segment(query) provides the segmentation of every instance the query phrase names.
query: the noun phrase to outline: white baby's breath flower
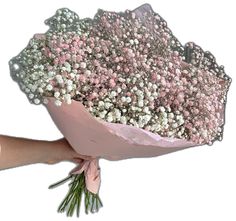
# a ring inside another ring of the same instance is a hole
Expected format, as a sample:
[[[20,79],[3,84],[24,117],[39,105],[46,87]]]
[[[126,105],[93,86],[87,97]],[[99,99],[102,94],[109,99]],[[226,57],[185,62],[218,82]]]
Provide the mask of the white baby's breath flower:
[[[138,105],[139,107],[143,107],[144,105],[144,104],[143,100],[138,100]]]
[[[132,46],[134,44],[134,40],[133,39],[129,39],[131,40],[129,41]]]
[[[126,102],[129,103],[131,102],[131,98],[130,97],[126,97]]]
[[[119,109],[115,108],[114,110],[114,114],[117,120],[118,119],[119,120],[121,116],[121,113]]]
[[[71,71],[71,67],[70,63],[66,62],[64,64],[67,71],[70,72]]]
[[[90,76],[91,75],[91,71],[90,70],[86,70],[85,73],[86,76]]]
[[[68,93],[69,92],[73,90],[73,89],[72,85],[68,85],[67,88]]]
[[[57,91],[54,93],[54,97],[58,98],[60,96],[60,92]]]
[[[99,117],[103,119],[103,117],[104,119],[107,112],[105,109],[104,111],[103,111],[99,113]]]
[[[50,91],[53,89],[53,86],[50,84],[48,84],[46,88],[49,92]]]
[[[121,101],[124,102],[126,102],[126,97],[122,96],[124,97],[121,97]]]
[[[66,94],[65,93],[64,98],[67,104],[71,104],[71,95],[70,94]]]
[[[25,88],[25,92],[28,93],[30,92],[30,89],[29,88]]]
[[[66,90],[63,88],[59,91],[61,91],[61,94],[66,94]]]
[[[111,91],[110,96],[110,98],[112,98],[116,96],[117,94],[115,91]]]
[[[37,98],[35,98],[34,101],[35,104],[39,104],[40,102],[41,101]]]
[[[55,100],[55,102],[54,102],[56,106],[61,106],[62,102],[59,100]]]
[[[119,93],[123,90],[119,87],[117,89],[118,94]]]
[[[104,102],[103,101],[99,101],[98,104],[99,107],[103,107],[104,106]]]
[[[168,114],[168,116],[171,120],[172,119],[174,118],[174,114],[172,112]]]
[[[40,87],[39,86],[38,91],[39,93],[43,93],[44,92],[42,88]]]
[[[53,77],[55,74],[55,72],[51,71],[49,71],[48,74],[49,77]]]
[[[81,62],[80,65],[81,68],[86,68],[86,66],[87,66],[85,62]]]
[[[70,76],[73,80],[75,78],[75,74],[74,73],[70,73]]]
[[[113,120],[113,116],[112,112],[109,112],[107,115],[107,120],[108,122],[112,122]]]
[[[71,80],[67,80],[66,84],[67,82],[67,85],[72,85],[73,83],[73,81]]]
[[[108,109],[113,105],[109,102],[106,102],[104,105],[106,109]]]
[[[134,43],[136,44],[140,44],[139,43],[138,39],[134,39]]]
[[[37,85],[32,85],[31,90],[33,92],[35,92],[37,88]]]
[[[64,81],[61,75],[56,75],[56,79],[59,84],[62,84]]]
[[[30,93],[28,97],[31,99],[33,99],[34,95],[35,94]]]
[[[145,106],[143,109],[143,112],[149,114],[150,114],[149,107]]]
[[[126,124],[127,122],[127,120],[125,116],[121,116],[120,118],[120,122],[123,124]]]
[[[162,106],[160,106],[159,109],[161,112],[165,112],[165,108]]]
[[[48,99],[46,98],[44,98],[43,101],[44,104],[48,104]]]

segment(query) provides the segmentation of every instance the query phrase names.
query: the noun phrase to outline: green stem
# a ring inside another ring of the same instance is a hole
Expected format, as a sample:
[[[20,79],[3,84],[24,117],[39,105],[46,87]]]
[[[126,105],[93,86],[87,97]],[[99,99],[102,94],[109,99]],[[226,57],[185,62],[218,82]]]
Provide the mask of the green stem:
[[[58,183],[53,184],[48,187],[50,189],[54,188],[62,184],[68,180],[72,178],[72,175],[71,175],[67,177],[62,180],[57,182]]]
[[[69,184],[69,190],[65,198],[61,203],[58,208],[58,212],[66,212],[67,216],[73,216],[74,210],[76,210],[77,217],[79,217],[82,195],[84,192],[85,196],[85,210],[86,214],[88,214],[88,210],[93,213],[98,210],[100,209],[98,208],[103,206],[101,201],[98,195],[91,192],[86,188],[85,177],[84,172],[80,174],[73,174],[62,180],[54,184],[49,186],[49,189],[56,187],[70,179],[72,180]]]
[[[70,193],[69,191],[67,195],[61,204],[60,205],[58,209],[59,212],[64,212],[66,207],[70,201],[73,196],[73,192],[75,191],[76,184],[77,182],[75,180],[74,178],[74,181],[71,183],[72,185],[70,189]]]

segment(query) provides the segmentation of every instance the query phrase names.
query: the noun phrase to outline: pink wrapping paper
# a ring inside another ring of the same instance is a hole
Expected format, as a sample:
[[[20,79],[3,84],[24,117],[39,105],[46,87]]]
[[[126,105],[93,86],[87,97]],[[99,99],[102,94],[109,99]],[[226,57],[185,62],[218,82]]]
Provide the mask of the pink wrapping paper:
[[[158,156],[176,151],[198,145],[195,143],[180,139],[162,137],[158,135],[133,126],[122,124],[106,122],[93,117],[81,102],[73,100],[71,104],[64,102],[59,107],[54,105],[55,98],[51,97],[48,97],[48,104],[44,104],[56,126],[68,141],[75,151],[81,154],[102,158],[109,160],[120,160],[129,158],[146,157],[151,157]]]

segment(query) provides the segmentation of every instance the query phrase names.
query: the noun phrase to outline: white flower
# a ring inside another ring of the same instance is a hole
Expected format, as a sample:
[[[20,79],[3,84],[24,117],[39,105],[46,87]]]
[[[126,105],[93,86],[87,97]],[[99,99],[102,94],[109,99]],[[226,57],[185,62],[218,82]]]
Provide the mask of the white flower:
[[[117,119],[119,120],[121,116],[121,114],[120,110],[115,108],[114,110],[114,114]]]
[[[176,123],[172,124],[173,129],[174,128],[177,128],[179,126],[177,125],[179,124]]]
[[[105,116],[107,112],[105,110],[101,112],[100,111],[99,116],[101,118],[105,118]]]
[[[65,94],[66,92],[67,91],[63,88],[60,90],[62,94]]]
[[[127,120],[125,116],[121,116],[120,121],[122,124],[126,124],[127,122]]]
[[[43,101],[44,104],[48,104],[48,99],[44,98]]]
[[[71,78],[74,79],[75,78],[75,74],[74,73],[70,73]]]
[[[40,86],[38,89],[38,92],[43,93],[43,90]]]
[[[14,69],[17,70],[19,69],[19,65],[15,63],[13,66]]]
[[[36,85],[32,85],[31,90],[33,92],[35,92],[37,88],[37,86]]]
[[[172,119],[174,118],[174,114],[172,112],[168,114],[168,116],[171,120]]]
[[[91,71],[90,70],[86,70],[85,73],[86,76],[90,76],[91,75]]]
[[[53,77],[55,74],[55,72],[51,71],[49,71],[48,74],[49,77]]]
[[[56,106],[61,106],[62,102],[59,100],[55,100],[55,102],[54,102]]]
[[[143,109],[143,112],[149,114],[150,114],[149,107],[145,106]]]
[[[59,84],[60,82],[60,84],[64,82],[61,75],[56,75],[56,79]]]
[[[110,96],[112,98],[116,96],[118,94],[114,91],[111,91]]]
[[[126,97],[122,96],[124,97],[121,97],[121,101],[124,102],[126,102]]]
[[[81,68],[86,68],[86,66],[87,66],[85,62],[81,62],[80,65]]]
[[[28,95],[31,100],[34,96],[35,95],[31,93]]]
[[[126,102],[129,103],[131,102],[131,98],[130,97],[126,97]]]
[[[72,85],[68,85],[67,88],[68,93],[69,92],[73,89]]]
[[[53,86],[50,84],[48,84],[46,88],[49,92],[50,91],[53,89]]]
[[[138,39],[135,39],[134,42],[135,44],[139,44],[139,43]]]
[[[109,102],[106,102],[105,104],[105,108],[108,109],[113,105]]]
[[[25,92],[28,93],[30,92],[30,89],[29,88],[25,88]]]
[[[103,101],[99,101],[98,104],[99,107],[103,107],[104,106],[104,102]]]
[[[73,84],[72,80],[67,80],[66,84],[67,82],[67,85],[72,85]]]
[[[35,104],[39,104],[40,102],[41,101],[37,98],[35,98],[34,101]]]
[[[58,98],[60,96],[60,92],[57,91],[54,93],[54,97]]]
[[[143,107],[144,105],[144,104],[143,100],[138,100],[138,105],[139,107]]]
[[[66,64],[64,64],[66,68],[66,69],[69,73],[71,71],[71,67],[70,63],[66,62],[64,63]]]
[[[71,95],[70,94],[66,94],[65,93],[64,98],[67,104],[71,104]]]
[[[111,112],[110,111],[107,115],[107,120],[108,122],[112,122],[113,120],[113,116]]]
[[[119,93],[123,90],[119,87],[117,89],[118,94]]]
[[[159,106],[159,110],[162,112],[165,112],[165,108],[162,106],[160,108]]]

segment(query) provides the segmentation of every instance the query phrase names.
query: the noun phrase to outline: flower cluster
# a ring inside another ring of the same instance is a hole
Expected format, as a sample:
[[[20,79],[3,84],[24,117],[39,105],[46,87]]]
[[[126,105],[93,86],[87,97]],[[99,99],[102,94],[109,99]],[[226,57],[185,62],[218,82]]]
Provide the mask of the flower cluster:
[[[226,98],[231,80],[225,73],[223,66],[218,66],[213,55],[209,52],[205,52],[196,44],[189,42],[183,47],[167,26],[166,22],[146,4],[132,11],[127,10],[121,13],[110,12],[99,10],[93,19],[79,19],[78,15],[70,10],[65,8],[57,10],[56,14],[44,22],[51,28],[44,34],[36,34],[30,41],[27,47],[17,56],[10,60],[11,77],[18,82],[21,89],[33,104],[47,103],[47,97],[56,97],[55,105],[60,106],[64,100],[68,105],[74,100],[82,102],[89,112],[98,119],[113,123],[129,124],[158,134],[165,137],[171,137],[190,140],[199,144],[211,143],[217,139],[222,139]]]

